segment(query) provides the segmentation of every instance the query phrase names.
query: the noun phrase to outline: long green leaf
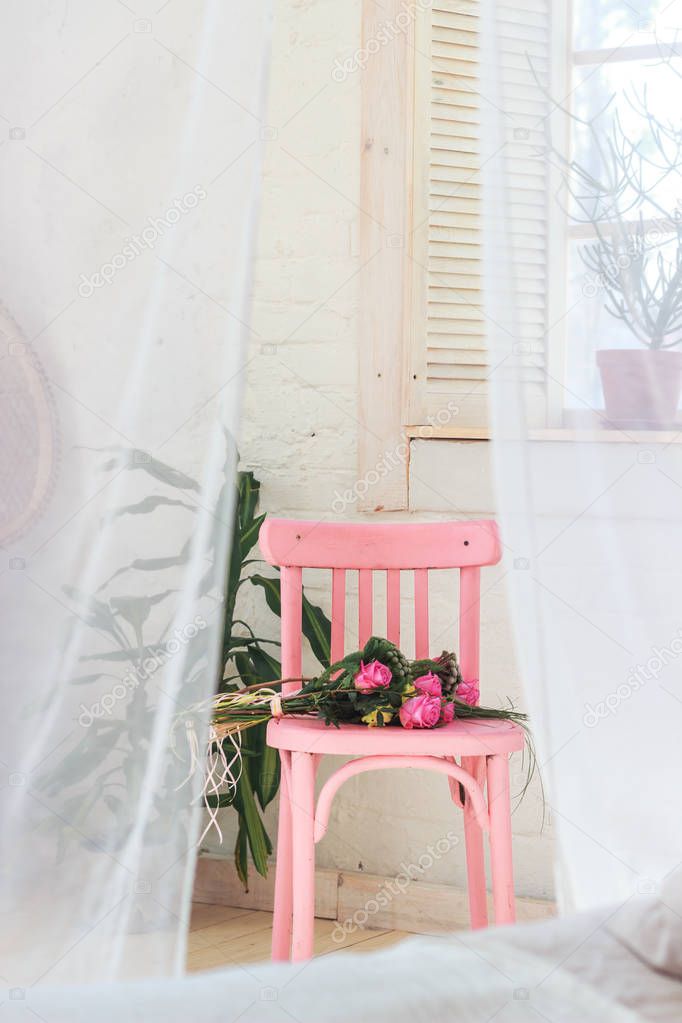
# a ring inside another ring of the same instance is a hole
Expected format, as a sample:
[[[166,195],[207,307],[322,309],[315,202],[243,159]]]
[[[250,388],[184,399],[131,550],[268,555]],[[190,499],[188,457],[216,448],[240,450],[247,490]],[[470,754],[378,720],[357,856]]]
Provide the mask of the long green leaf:
[[[115,638],[120,638],[121,634],[119,626],[111,609],[107,604],[71,585],[63,585],[62,590],[69,598],[80,605],[85,611],[88,616],[88,624],[97,629],[107,632]]]
[[[303,593],[302,606],[302,631],[309,643],[314,654],[320,663],[325,667],[329,666],[331,635],[331,623],[320,607],[311,603]],[[281,617],[281,591],[279,578],[267,577],[257,574],[250,576],[251,584],[262,588],[268,606],[277,616]]]
[[[263,724],[254,727],[245,732],[242,741],[242,750],[246,755],[244,759],[245,770],[248,770],[252,788],[263,811],[278,792],[280,777],[280,763],[278,751],[267,745],[266,739],[267,725]]]
[[[207,795],[205,798],[205,802],[208,807],[216,809],[219,808],[226,808],[233,805],[234,801],[234,792],[230,791],[229,793],[223,793],[217,796],[215,795]]]
[[[244,820],[240,816],[234,854],[236,871],[238,876],[242,882],[246,891],[248,891],[248,864],[247,835],[244,824]]]
[[[96,661],[100,660],[113,661],[129,661],[133,663],[140,660],[144,657],[153,656],[158,653],[162,654],[166,652],[166,648],[164,644],[159,645],[155,644],[136,648],[130,647],[118,650],[106,651],[99,653],[83,655],[80,658],[81,661]]]
[[[254,519],[256,509],[259,501],[260,483],[255,477],[253,471],[241,471],[238,475],[239,501],[239,513],[238,517],[240,526],[240,531],[243,532]]]
[[[330,661],[331,631],[331,623],[320,607],[311,603],[303,593],[302,602],[302,630],[319,662],[325,667],[329,667]]]
[[[258,645],[250,648],[250,656],[257,679],[267,682],[281,679],[281,665],[280,661]]]
[[[237,488],[235,497],[237,504],[234,513],[228,569],[225,588],[224,627],[224,636],[230,636],[233,632],[233,622],[237,593],[240,583],[242,568],[242,561],[239,525],[239,489]]]
[[[176,555],[152,558],[139,558],[127,565],[118,569],[99,586],[97,592],[107,589],[116,578],[130,571],[151,571],[155,572],[187,564],[192,549],[189,541],[184,544],[180,553]]]
[[[254,519],[244,527],[240,534],[241,559],[245,559],[257,541],[261,526],[266,517],[265,513]]]
[[[249,770],[245,768],[240,777],[235,794],[234,805],[243,821],[243,825],[247,835],[249,848],[255,868],[263,877],[267,877],[268,865],[268,857],[272,851],[272,844],[261,819],[255,799],[251,784]]]
[[[260,682],[273,682],[281,678],[281,663],[258,645],[251,645],[248,651],[234,651],[233,659],[244,685],[251,685]]]
[[[110,601],[110,605],[115,614],[119,615],[130,624],[138,634],[146,621],[153,607],[175,591],[168,589],[152,596],[133,596],[123,595],[112,597]]]
[[[151,495],[136,503],[124,506],[113,510],[111,517],[113,518],[128,514],[133,515],[144,514],[148,514],[154,511],[159,507],[164,506],[177,506],[195,512],[197,507],[181,500],[168,498],[162,495]]]
[[[148,453],[133,449],[119,448],[116,456],[104,465],[105,469],[112,470],[116,468],[122,468],[141,471],[151,476],[157,480],[179,489],[199,491],[200,487],[196,481],[182,472],[165,463],[151,457]]]
[[[280,783],[280,759],[278,750],[265,743],[258,765],[258,772],[255,787],[256,794],[263,811],[274,798],[278,791]],[[267,726],[261,726],[266,732]]]
[[[248,730],[243,736],[242,749],[244,756],[244,771],[248,773],[251,786],[263,811],[272,800],[278,791],[280,780],[280,762],[278,750],[268,746],[265,740],[267,725],[262,725]],[[273,681],[281,677],[281,667],[278,661],[257,646],[252,646],[249,653],[239,652],[234,655],[235,664],[245,684],[251,684],[257,681]],[[249,845],[259,842],[259,837],[251,833],[251,821],[244,818],[243,827],[249,839]]]
[[[262,588],[268,607],[279,617],[281,617],[281,604],[280,583],[278,578],[266,577],[255,574],[249,577],[252,584]]]

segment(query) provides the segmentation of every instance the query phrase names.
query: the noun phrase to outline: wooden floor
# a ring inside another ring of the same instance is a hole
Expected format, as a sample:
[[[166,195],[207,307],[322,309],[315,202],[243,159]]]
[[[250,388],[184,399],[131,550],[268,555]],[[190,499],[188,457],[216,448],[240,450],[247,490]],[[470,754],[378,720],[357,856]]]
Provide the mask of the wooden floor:
[[[190,972],[266,960],[270,955],[272,913],[203,904],[194,904],[189,934],[187,967]],[[333,937],[337,925],[335,921],[318,919],[315,923],[315,956],[339,953],[349,949],[358,952],[372,951],[392,945],[409,936],[407,932],[395,931],[358,930],[339,941]]]

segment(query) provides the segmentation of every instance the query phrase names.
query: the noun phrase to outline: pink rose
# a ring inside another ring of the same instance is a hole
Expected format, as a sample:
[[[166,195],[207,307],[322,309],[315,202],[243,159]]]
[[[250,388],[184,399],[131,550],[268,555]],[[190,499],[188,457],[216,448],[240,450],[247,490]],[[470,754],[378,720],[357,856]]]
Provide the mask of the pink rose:
[[[361,660],[360,669],[354,679],[355,688],[362,693],[368,693],[388,687],[392,679],[392,672],[388,667],[377,660],[373,660],[366,665]]]
[[[439,697],[431,696],[425,692],[417,696],[407,699],[400,708],[399,714],[401,725],[405,728],[431,728],[438,724],[441,712],[441,701]]]
[[[479,679],[474,679],[470,681],[462,681],[457,687],[455,695],[461,701],[471,706],[477,705],[480,697],[479,684]]]
[[[414,680],[414,685],[417,690],[428,695],[440,697],[442,694],[442,690],[440,678],[435,674],[430,672]]]
[[[453,721],[455,714],[455,707],[452,702],[442,703],[439,723],[445,724],[450,723]]]

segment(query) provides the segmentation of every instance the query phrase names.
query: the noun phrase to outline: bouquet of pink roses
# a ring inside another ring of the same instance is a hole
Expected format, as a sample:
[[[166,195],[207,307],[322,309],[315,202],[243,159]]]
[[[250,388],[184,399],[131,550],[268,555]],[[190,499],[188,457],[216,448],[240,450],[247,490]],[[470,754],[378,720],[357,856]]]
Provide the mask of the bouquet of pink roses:
[[[444,651],[439,658],[408,661],[397,646],[380,637],[371,637],[361,651],[352,653],[330,666],[317,678],[284,681],[301,681],[301,688],[291,695],[279,696],[279,683],[260,684],[221,694],[214,699],[212,724],[213,740],[220,741],[273,718],[290,715],[304,715],[322,718],[326,724],[338,726],[343,723],[361,723],[371,727],[400,726],[407,728],[432,728],[452,722],[454,718],[493,718],[525,722],[525,715],[510,709],[485,708],[478,705],[479,691],[477,679],[463,679],[454,653]]]
[[[233,801],[244,768],[241,736],[247,729],[289,715],[321,718],[327,725],[358,724],[373,727],[434,728],[447,725],[457,719],[492,719],[514,721],[525,729],[529,754],[529,767],[524,792],[534,772],[535,757],[524,714],[509,708],[480,707],[478,679],[463,679],[455,653],[445,651],[436,659],[408,660],[394,643],[379,637],[371,637],[361,651],[355,652],[332,664],[320,675],[311,679],[283,679],[239,688],[236,684],[212,700],[212,717],[205,757],[201,760],[192,718],[187,716],[184,721],[192,752],[192,767],[188,779],[200,768],[203,774],[203,798],[210,817],[204,835],[214,825],[222,839],[217,817],[218,809]],[[300,683],[300,689],[290,694],[281,696],[282,683]]]

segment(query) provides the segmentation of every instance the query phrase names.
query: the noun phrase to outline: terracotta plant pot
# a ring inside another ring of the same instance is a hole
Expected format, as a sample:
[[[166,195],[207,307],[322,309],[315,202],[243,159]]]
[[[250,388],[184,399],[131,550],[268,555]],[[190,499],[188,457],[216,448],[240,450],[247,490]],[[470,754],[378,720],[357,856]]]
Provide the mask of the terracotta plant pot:
[[[682,386],[682,352],[667,350],[643,349],[633,350],[605,349],[597,352],[597,362],[600,371],[605,403],[606,417],[615,427],[635,429],[670,429],[676,425],[678,405]]]

